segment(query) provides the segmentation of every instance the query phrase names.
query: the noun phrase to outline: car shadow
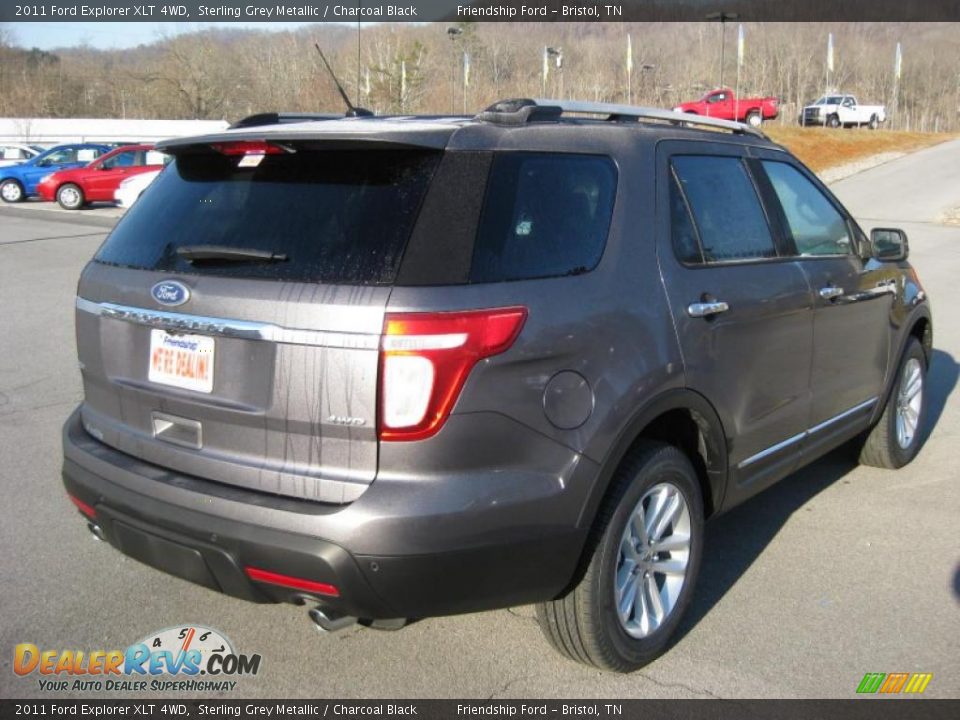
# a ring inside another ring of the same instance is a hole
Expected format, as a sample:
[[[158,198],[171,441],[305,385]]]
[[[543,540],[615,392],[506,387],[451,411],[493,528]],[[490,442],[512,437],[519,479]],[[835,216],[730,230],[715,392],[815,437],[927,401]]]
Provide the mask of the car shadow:
[[[791,516],[818,494],[840,480],[858,466],[850,444],[840,447],[707,525],[704,557],[692,602],[678,628],[675,643],[700,622],[736,583],[759,556]],[[935,349],[928,377],[928,405],[926,427],[923,437],[924,443],[940,418],[950,396],[957,384],[960,368],[951,355]],[[953,581],[953,591],[960,600],[960,566]]]
[[[927,420],[922,436],[922,442],[926,442],[940,418],[949,398],[956,386],[960,375],[960,366],[949,353],[940,350],[934,349],[927,378],[928,386],[928,396]]]

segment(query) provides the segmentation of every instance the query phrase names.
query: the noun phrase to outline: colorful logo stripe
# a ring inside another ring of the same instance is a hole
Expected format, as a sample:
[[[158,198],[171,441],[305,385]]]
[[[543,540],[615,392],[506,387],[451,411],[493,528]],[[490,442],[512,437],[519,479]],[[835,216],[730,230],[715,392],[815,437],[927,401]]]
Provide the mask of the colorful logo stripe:
[[[924,692],[932,677],[932,673],[866,673],[855,691],[859,694],[895,694],[902,693],[920,694]]]

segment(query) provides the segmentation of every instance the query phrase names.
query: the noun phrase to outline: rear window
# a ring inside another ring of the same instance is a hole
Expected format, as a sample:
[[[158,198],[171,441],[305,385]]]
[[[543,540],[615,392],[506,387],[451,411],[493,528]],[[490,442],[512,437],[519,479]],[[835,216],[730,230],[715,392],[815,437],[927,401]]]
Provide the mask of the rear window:
[[[470,272],[470,282],[493,282],[578,274],[594,269],[603,252],[610,224],[616,188],[616,170],[611,158],[601,156],[562,154],[508,153],[494,157],[487,185],[486,199],[480,217]]]
[[[101,263],[156,271],[313,282],[371,285],[392,283],[430,178],[440,157],[440,152],[419,150],[326,150],[303,150],[290,154],[263,156],[258,163],[251,156],[204,153],[181,155],[162,173],[116,227],[95,257]],[[178,249],[199,246],[221,246],[272,253],[283,260],[188,260],[178,254]]]

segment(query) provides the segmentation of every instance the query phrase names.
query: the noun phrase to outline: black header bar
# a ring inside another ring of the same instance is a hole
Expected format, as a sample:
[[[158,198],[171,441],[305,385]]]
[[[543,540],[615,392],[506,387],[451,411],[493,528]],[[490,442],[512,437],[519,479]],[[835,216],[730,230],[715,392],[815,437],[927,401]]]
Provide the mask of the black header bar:
[[[775,21],[960,21],[960,0],[479,0],[472,2],[465,0],[358,0],[339,2],[320,0],[273,2],[269,0],[60,0],[56,2],[12,2],[5,0],[0,5],[0,22],[206,22],[329,22],[528,21],[555,22],[700,21],[721,18],[746,22]]]

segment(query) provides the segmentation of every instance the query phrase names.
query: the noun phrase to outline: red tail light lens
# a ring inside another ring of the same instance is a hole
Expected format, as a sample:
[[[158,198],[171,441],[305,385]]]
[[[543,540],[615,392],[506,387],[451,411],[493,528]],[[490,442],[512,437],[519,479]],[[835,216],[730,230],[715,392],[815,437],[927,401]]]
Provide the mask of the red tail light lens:
[[[425,439],[437,433],[445,422],[471,370],[479,360],[504,352],[511,346],[521,331],[527,315],[526,308],[512,307],[477,311],[442,313],[388,313],[385,320],[380,363],[380,393],[379,436],[381,440],[406,441]]]
[[[244,155],[284,154],[291,151],[282,146],[264,141],[233,141],[233,142],[212,143],[212,148],[221,154],[231,156]]]

